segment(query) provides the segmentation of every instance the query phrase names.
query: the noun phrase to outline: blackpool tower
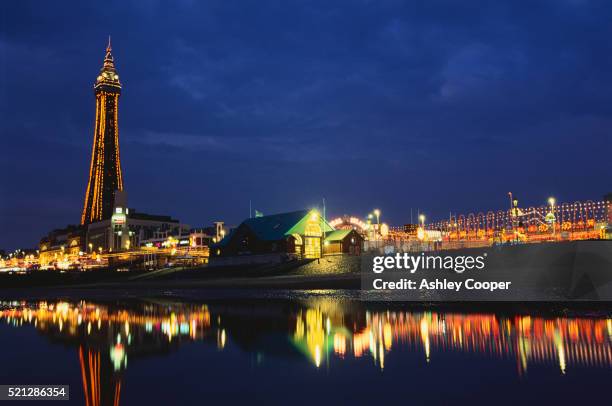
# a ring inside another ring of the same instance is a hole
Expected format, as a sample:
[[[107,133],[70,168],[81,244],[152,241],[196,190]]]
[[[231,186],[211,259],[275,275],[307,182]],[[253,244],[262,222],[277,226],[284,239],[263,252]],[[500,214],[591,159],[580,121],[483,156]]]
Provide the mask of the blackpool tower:
[[[119,149],[118,112],[118,104],[121,91],[121,84],[115,67],[110,40],[109,38],[103,65],[94,85],[96,101],[96,111],[90,169],[81,219],[81,224],[84,225],[110,218],[112,214],[115,192],[123,190],[123,183]]]

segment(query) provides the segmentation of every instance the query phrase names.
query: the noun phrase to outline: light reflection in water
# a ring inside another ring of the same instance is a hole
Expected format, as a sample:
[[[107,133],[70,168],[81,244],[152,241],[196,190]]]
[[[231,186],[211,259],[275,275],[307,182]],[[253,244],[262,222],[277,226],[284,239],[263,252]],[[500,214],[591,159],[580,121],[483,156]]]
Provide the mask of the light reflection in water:
[[[371,356],[382,370],[385,358],[395,347],[403,347],[422,353],[425,361],[429,363],[436,353],[454,351],[479,354],[484,356],[516,360],[518,373],[522,374],[526,372],[529,364],[556,364],[562,374],[571,366],[603,367],[612,368],[612,319],[552,317],[533,317],[528,315],[502,316],[491,314],[469,314],[399,311],[365,312],[365,326],[350,331],[342,326],[332,325],[331,332],[324,331],[321,326],[326,314],[315,309],[307,309],[305,315],[299,313],[296,325],[295,339],[304,342],[316,365],[320,364],[318,349],[325,348],[328,343],[332,343],[334,354],[343,359],[349,354],[356,358]]]
[[[119,405],[121,389],[122,373],[128,366],[128,356],[130,352],[141,353],[163,352],[169,345],[177,345],[183,340],[205,340],[212,334],[210,314],[206,305],[157,306],[149,304],[133,309],[101,305],[81,301],[74,303],[64,302],[50,303],[0,302],[0,317],[10,325],[17,327],[29,324],[52,337],[62,339],[69,343],[75,338],[79,340],[78,354],[86,406]],[[223,329],[223,341],[219,346],[225,345],[225,333]]]
[[[250,343],[240,344],[258,334],[275,333],[286,335],[289,344],[300,351],[315,368],[331,365],[329,361],[343,362],[352,359],[371,358],[379,370],[384,370],[386,359],[392,358],[395,351],[402,350],[421,355],[423,362],[434,362],[446,353],[461,352],[497,359],[514,360],[519,375],[526,374],[529,365],[554,365],[562,374],[572,367],[612,367],[612,318],[556,317],[402,310],[368,310],[362,304],[318,297],[298,304],[280,305],[283,310],[272,315],[251,313],[244,317],[244,305],[224,304],[215,310],[215,305],[139,302],[128,305],[81,302],[0,302],[0,319],[15,327],[29,325],[54,338],[77,344],[86,405],[119,405],[123,373],[131,362],[143,354],[155,354],[178,348],[182,342],[206,342],[222,351],[230,343],[257,355],[258,361],[267,349]],[[249,303],[246,307],[251,312],[259,307],[259,303]],[[273,323],[261,323],[266,317],[275,319]],[[284,331],[273,330],[279,325],[287,326]]]

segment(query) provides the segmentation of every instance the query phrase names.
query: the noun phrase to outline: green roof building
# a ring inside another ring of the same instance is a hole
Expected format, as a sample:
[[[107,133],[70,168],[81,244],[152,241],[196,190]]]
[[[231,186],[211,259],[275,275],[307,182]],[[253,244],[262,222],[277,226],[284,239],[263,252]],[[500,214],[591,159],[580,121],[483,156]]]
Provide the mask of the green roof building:
[[[326,222],[317,210],[311,209],[251,218],[244,221],[221,241],[211,247],[211,258],[220,257],[265,256],[269,257],[272,263],[277,256],[280,260],[287,257],[306,258],[320,258],[323,253],[324,238],[328,235],[334,233],[335,229]]]

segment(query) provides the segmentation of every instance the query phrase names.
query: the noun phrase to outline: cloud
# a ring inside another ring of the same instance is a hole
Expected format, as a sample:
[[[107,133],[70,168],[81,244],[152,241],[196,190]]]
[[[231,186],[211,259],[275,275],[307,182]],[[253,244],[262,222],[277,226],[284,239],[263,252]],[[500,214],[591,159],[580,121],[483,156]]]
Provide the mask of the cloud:
[[[238,159],[253,161],[300,162],[315,162],[337,158],[337,151],[327,145],[318,144],[315,140],[309,140],[287,134],[282,137],[270,137],[242,136],[230,137],[196,134],[170,133],[162,133],[150,131],[145,131],[137,136],[131,136],[125,140],[132,144],[140,144],[155,147],[170,147],[191,153],[199,154],[204,153],[208,156],[216,156],[220,159],[228,158],[232,161]],[[353,156],[350,158],[355,159],[360,157]]]
[[[468,96],[473,92],[486,92],[487,88],[498,88],[500,83],[516,81],[518,76],[525,72],[527,64],[526,56],[519,50],[495,48],[483,43],[476,43],[467,45],[451,55],[441,73],[442,83],[439,92],[440,99],[447,102],[464,96]]]

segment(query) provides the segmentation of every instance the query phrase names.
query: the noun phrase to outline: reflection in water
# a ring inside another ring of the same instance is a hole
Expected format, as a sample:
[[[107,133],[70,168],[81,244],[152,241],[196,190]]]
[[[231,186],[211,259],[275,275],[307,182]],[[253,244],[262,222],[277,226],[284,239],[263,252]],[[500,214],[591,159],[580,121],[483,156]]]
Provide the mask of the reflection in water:
[[[74,346],[77,350],[86,405],[119,405],[124,371],[133,360],[150,355],[169,353],[178,349],[182,342],[204,342],[223,350],[229,343],[249,353],[287,355],[297,350],[318,368],[334,359],[339,362],[370,357],[381,371],[385,369],[385,358],[393,357],[394,351],[407,351],[421,356],[424,362],[433,362],[447,353],[459,352],[497,359],[515,360],[519,375],[524,375],[531,364],[554,365],[562,373],[575,366],[612,368],[612,319],[583,317],[549,317],[530,315],[512,315],[419,311],[402,309],[372,310],[357,302],[317,298],[303,302],[262,303],[255,301],[247,303],[234,302],[205,305],[198,304],[137,302],[126,304],[98,304],[86,302],[0,302],[0,318],[10,325],[18,327],[30,324],[54,342],[60,342]],[[271,334],[287,337],[286,346],[275,340],[271,346],[263,337]]]
[[[205,340],[209,338],[211,325],[210,314],[206,306],[177,306],[145,304],[134,308],[126,308],[93,304],[81,301],[76,303],[61,302],[51,303],[0,302],[0,318],[14,326],[32,325],[55,341],[59,341],[77,346],[86,406],[107,405],[119,405],[121,389],[122,371],[128,367],[128,354],[136,357],[166,352],[175,347],[183,340]],[[225,332],[221,329],[218,345],[223,348],[225,340]]]
[[[520,375],[526,371],[529,363],[556,363],[563,374],[570,365],[612,367],[612,319],[574,318],[549,318],[526,316],[503,317],[491,314],[462,314],[426,312],[415,313],[407,312],[389,312],[371,313],[367,312],[366,317],[367,325],[353,335],[353,352],[355,357],[362,357],[367,351],[378,363],[380,368],[384,368],[384,357],[395,345],[407,347],[422,352],[427,362],[433,357],[435,352],[458,351],[502,358],[515,358]],[[345,349],[341,346],[339,352],[344,353]]]
[[[328,355],[331,348],[336,356],[342,359],[350,355],[356,358],[370,356],[380,368],[384,369],[385,356],[396,346],[422,353],[426,362],[430,362],[435,352],[459,351],[507,359],[512,358],[516,360],[519,375],[525,373],[529,363],[555,363],[563,374],[570,365],[612,367],[612,319],[578,318],[559,317],[549,318],[526,315],[504,316],[493,314],[468,314],[404,311],[386,311],[376,312],[364,311],[364,325],[360,327],[358,320],[347,326],[344,314],[335,309],[329,309],[329,304],[322,306],[315,302],[310,308],[298,310],[294,341],[319,367],[322,357]]]

